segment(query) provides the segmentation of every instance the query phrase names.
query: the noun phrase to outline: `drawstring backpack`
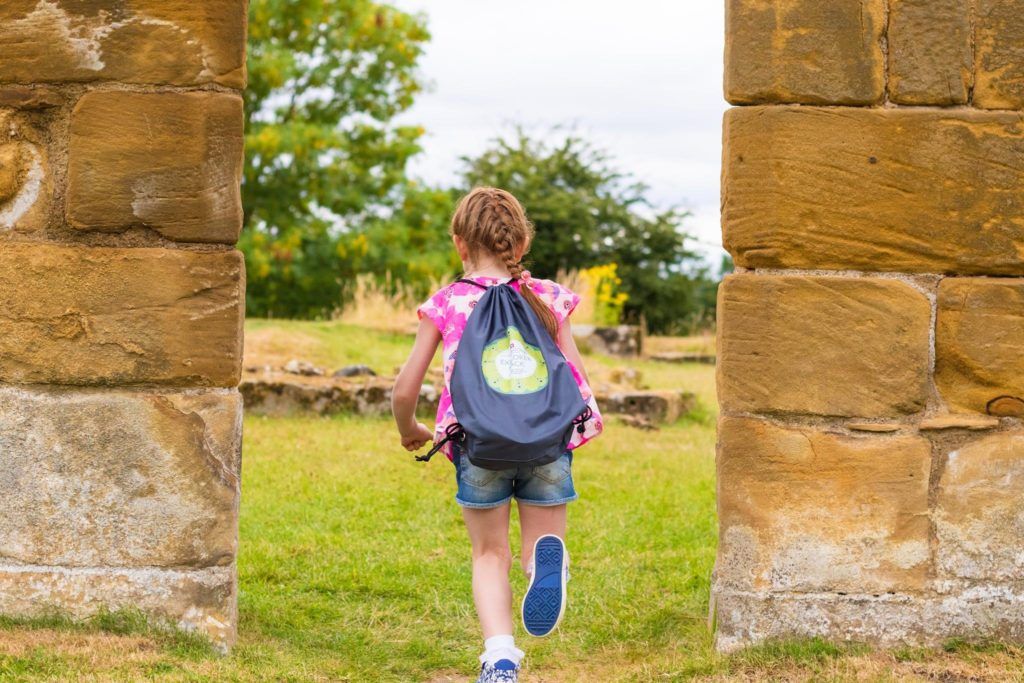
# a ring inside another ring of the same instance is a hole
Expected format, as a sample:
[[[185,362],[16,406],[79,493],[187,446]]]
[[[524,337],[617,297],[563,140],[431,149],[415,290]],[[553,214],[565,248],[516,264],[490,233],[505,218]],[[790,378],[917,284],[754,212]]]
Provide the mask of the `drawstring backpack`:
[[[500,470],[521,466],[539,466],[555,461],[565,452],[575,427],[581,434],[592,414],[583,398],[568,362],[534,310],[508,282],[488,287],[467,278],[459,281],[486,290],[470,315],[458,347],[450,381],[450,391],[457,422],[447,428],[445,437],[424,456],[416,456],[418,461],[427,461],[450,440],[477,467]]]

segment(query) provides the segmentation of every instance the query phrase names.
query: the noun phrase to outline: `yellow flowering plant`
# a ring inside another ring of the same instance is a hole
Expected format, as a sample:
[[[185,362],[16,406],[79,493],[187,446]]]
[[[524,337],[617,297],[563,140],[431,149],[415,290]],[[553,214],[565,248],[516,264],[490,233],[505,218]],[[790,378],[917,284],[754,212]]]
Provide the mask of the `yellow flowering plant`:
[[[627,293],[620,291],[622,281],[617,272],[618,268],[616,263],[595,266],[579,272],[593,301],[593,321],[596,326],[614,326],[621,324],[624,306],[629,297]]]

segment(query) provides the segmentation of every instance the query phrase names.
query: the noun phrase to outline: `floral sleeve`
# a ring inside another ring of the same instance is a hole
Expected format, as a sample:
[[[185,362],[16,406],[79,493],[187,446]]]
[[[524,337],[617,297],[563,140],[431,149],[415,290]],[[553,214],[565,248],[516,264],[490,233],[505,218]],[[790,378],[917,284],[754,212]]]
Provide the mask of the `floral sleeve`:
[[[437,328],[442,334],[445,330],[446,324],[446,314],[447,302],[444,290],[440,290],[433,295],[426,301],[417,308],[417,317],[421,320],[425,317],[432,321]]]
[[[575,309],[581,300],[580,296],[571,290],[557,283],[545,280],[543,283],[543,299],[548,303],[555,315],[560,326],[571,314]]]

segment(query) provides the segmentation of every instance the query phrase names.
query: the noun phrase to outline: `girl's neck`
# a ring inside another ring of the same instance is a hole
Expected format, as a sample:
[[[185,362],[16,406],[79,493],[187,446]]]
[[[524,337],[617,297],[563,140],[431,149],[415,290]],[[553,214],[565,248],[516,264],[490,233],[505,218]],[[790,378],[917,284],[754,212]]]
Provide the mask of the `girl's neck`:
[[[476,277],[505,278],[512,277],[508,268],[497,264],[474,264],[464,263],[464,277],[469,278]]]

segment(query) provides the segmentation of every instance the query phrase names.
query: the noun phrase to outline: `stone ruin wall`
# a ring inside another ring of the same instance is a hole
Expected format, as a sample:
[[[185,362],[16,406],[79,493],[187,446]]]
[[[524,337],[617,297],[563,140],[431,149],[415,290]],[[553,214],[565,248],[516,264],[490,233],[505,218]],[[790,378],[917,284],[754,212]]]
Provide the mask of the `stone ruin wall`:
[[[241,429],[240,373],[244,291],[244,260],[233,247],[241,227],[242,99],[247,8],[244,0],[5,0],[0,5],[0,492],[6,500],[0,520],[0,614],[30,616],[56,610],[83,618],[105,609],[138,608],[162,620],[205,633],[223,647],[233,641],[236,621],[236,569]]]
[[[723,238],[738,267],[720,290],[718,380],[722,413],[718,449],[720,542],[712,594],[718,646],[725,650],[766,639],[807,636],[889,645],[938,643],[951,637],[1024,639],[1024,105],[1024,10],[1013,0],[727,0],[726,92],[735,107],[724,117]]]

